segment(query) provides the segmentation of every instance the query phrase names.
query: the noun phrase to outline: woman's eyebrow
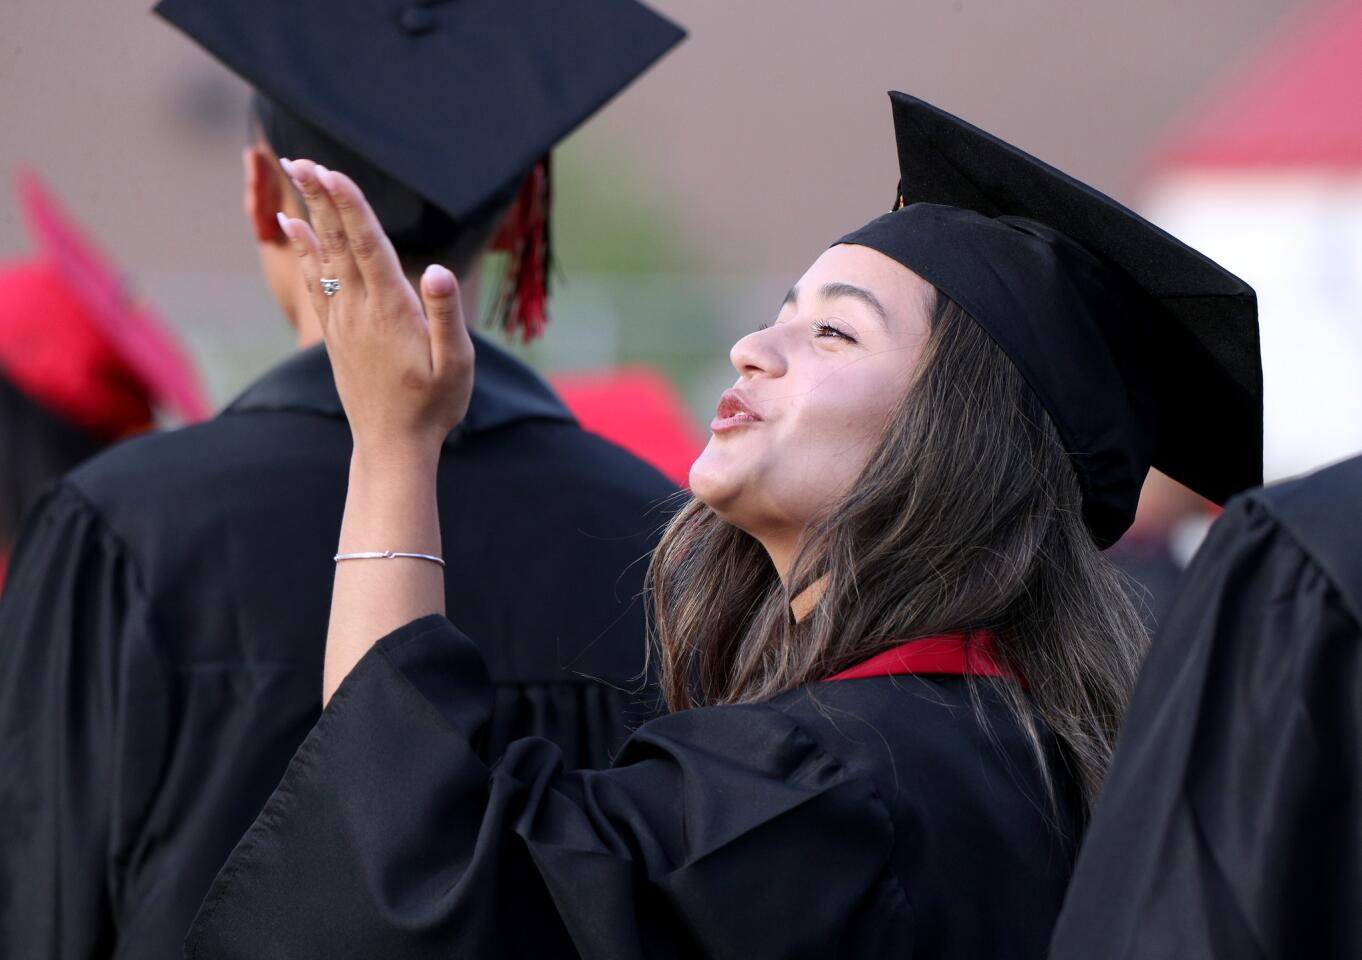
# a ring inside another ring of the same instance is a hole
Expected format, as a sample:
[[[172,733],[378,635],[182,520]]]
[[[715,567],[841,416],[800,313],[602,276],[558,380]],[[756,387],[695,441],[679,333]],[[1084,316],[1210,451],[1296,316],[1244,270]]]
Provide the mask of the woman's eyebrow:
[[[869,290],[844,282],[831,282],[823,286],[820,290],[820,295],[826,299],[832,299],[845,297],[858,300],[873,310],[879,317],[882,323],[887,327],[889,322],[887,312],[876,296]],[[791,297],[787,295],[787,302],[791,302]],[[791,295],[796,292],[792,288]]]

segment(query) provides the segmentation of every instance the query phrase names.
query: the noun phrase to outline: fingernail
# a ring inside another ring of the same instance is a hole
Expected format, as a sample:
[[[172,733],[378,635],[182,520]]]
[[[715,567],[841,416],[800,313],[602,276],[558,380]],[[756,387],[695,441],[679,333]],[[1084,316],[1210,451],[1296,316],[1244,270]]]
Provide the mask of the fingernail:
[[[335,190],[335,183],[334,172],[323,166],[317,163],[316,168],[316,175],[320,184],[329,192]]]
[[[290,158],[279,157],[279,162],[284,171],[291,177],[293,177],[293,162]]]
[[[428,291],[437,295],[446,295],[452,292],[453,286],[453,275],[447,268],[432,263],[426,269],[423,275],[422,282]]]
[[[292,233],[289,225],[288,220],[282,212],[277,212],[276,215],[279,226],[281,230],[287,238],[292,239]]]

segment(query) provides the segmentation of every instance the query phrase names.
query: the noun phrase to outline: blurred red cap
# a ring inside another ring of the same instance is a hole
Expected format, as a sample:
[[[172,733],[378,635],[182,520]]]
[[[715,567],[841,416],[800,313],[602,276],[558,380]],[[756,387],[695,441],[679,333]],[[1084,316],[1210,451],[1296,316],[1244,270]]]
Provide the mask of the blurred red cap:
[[[39,256],[0,266],[0,371],[16,387],[44,407],[98,438],[113,440],[152,425],[155,408],[165,406],[187,422],[202,419],[209,412],[196,373],[181,348],[149,307],[135,302],[122,279],[57,204],[35,175],[24,173],[16,186],[30,229],[39,248]]]
[[[649,463],[678,485],[687,486],[690,467],[703,447],[705,442],[672,384],[660,374],[645,368],[635,367],[609,371],[556,376],[552,378],[553,385],[584,429],[596,433]]]

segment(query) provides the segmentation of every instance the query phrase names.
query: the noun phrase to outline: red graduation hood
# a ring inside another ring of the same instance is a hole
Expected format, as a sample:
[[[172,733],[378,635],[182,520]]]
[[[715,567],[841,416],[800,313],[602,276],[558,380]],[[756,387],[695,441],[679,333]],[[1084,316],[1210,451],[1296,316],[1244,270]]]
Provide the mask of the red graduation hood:
[[[967,675],[989,677],[1008,677],[1012,675],[997,659],[993,635],[985,630],[971,633],[945,634],[916,639],[891,648],[849,669],[828,678],[824,682],[896,675]]]

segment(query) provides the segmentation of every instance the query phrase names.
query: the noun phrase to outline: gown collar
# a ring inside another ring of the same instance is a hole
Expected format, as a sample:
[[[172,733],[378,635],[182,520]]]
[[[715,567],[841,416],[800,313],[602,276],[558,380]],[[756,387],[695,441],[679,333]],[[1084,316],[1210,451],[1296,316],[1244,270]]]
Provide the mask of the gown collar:
[[[966,675],[1003,678],[1013,676],[997,657],[993,633],[986,631],[975,631],[970,633],[943,634],[912,640],[891,648],[829,678],[823,682],[897,675]]]
[[[575,419],[559,397],[530,367],[477,333],[473,333],[475,348],[475,380],[468,412],[459,427],[451,434],[450,443],[465,434],[482,432],[522,420],[543,419],[574,423]],[[343,419],[344,414],[324,347],[320,344],[301,351],[272,368],[227,407],[225,413],[283,411],[307,413]]]

